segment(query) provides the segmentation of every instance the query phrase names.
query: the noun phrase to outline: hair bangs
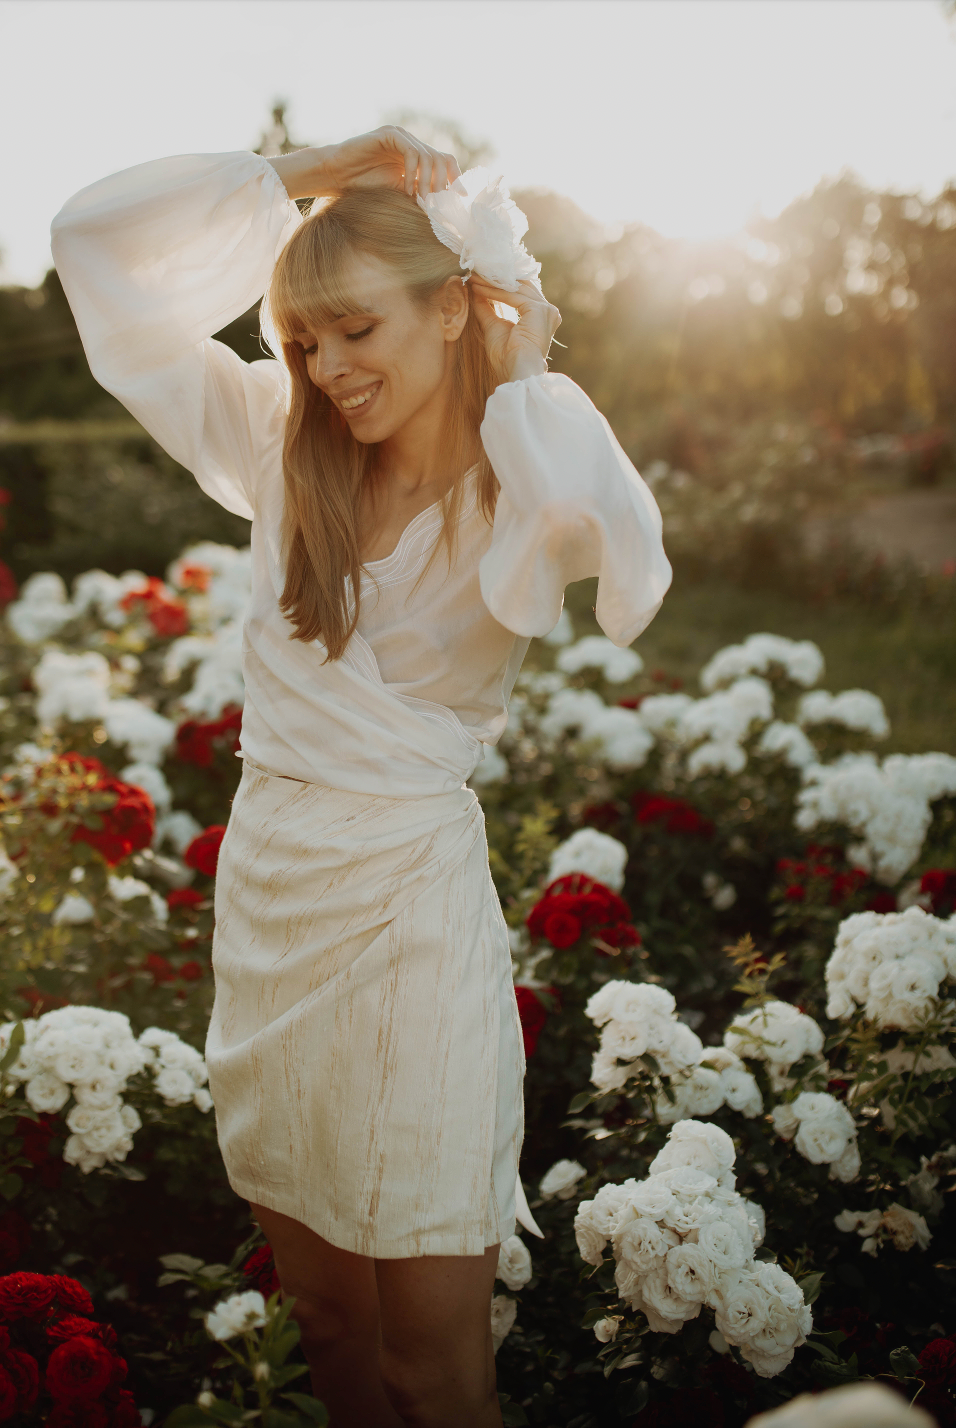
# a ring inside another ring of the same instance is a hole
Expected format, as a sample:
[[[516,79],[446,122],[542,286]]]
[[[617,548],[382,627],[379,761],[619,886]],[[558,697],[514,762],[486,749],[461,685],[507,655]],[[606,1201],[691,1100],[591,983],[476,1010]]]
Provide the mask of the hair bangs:
[[[343,268],[354,249],[340,226],[330,213],[323,223],[304,223],[296,231],[282,252],[275,268],[266,301],[269,335],[279,345],[272,350],[294,344],[298,333],[311,333],[344,317],[364,315],[368,311],[348,289],[343,279]]]

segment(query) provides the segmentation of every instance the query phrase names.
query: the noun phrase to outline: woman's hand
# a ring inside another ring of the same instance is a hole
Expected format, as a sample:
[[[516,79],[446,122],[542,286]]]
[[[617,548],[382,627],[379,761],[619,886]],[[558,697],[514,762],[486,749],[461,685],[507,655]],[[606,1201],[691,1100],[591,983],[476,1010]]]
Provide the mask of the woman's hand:
[[[349,188],[388,187],[411,195],[444,190],[460,175],[459,167],[455,156],[438,151],[397,126],[387,125],[365,134],[322,148],[304,149],[268,160],[277,171],[291,198],[334,196]]]
[[[493,367],[502,381],[514,381],[548,371],[546,360],[552,339],[561,321],[560,311],[547,301],[536,285],[527,280],[520,282],[517,292],[510,292],[493,286],[475,273],[468,281],[476,317],[482,328],[489,357]],[[496,302],[508,305],[517,311],[519,320],[515,323],[497,315],[493,306]]]

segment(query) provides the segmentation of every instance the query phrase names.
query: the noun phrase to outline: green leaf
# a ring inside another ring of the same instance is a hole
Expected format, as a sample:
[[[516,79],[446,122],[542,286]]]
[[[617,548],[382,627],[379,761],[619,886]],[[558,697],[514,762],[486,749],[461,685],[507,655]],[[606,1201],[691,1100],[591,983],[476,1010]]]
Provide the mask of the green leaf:
[[[319,1425],[327,1425],[329,1420],[327,1411],[322,1403],[312,1396],[293,1392],[282,1395],[294,1404],[301,1413]]]
[[[13,1172],[8,1172],[0,1181],[0,1193],[6,1200],[13,1200],[23,1187],[22,1177]]]
[[[187,1254],[175,1253],[159,1256],[159,1262],[168,1270],[177,1270],[191,1275],[204,1267],[203,1261]]]
[[[523,1428],[523,1425],[528,1425],[529,1421],[523,1409],[519,1404],[511,1403],[503,1403],[501,1407],[502,1422],[506,1428]]]
[[[198,1425],[204,1425],[216,1421],[208,1411],[194,1404],[180,1406],[172,1411],[165,1420],[164,1428],[198,1428]]]
[[[5,1072],[16,1059],[25,1039],[25,1032],[22,1020],[18,1021],[11,1034],[9,1043],[0,1061],[0,1073]]]
[[[569,1104],[568,1109],[568,1114],[576,1114],[584,1109],[590,1104],[593,1099],[592,1093],[584,1091],[575,1095]]]
[[[195,1271],[200,1277],[214,1279],[219,1279],[229,1275],[230,1271],[229,1266],[222,1264],[203,1264]]]
[[[803,1293],[805,1305],[811,1305],[819,1297],[823,1276],[823,1272],[814,1272],[803,1277],[797,1282]]]
[[[889,1358],[891,1368],[899,1380],[915,1377],[920,1371],[919,1361],[908,1346],[901,1346],[890,1353]]]

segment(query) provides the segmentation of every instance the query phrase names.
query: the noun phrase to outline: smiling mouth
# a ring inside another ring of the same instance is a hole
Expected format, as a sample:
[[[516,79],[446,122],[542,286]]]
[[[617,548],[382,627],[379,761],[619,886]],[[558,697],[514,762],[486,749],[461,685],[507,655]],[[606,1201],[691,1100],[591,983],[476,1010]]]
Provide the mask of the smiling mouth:
[[[339,401],[340,407],[347,416],[355,412],[363,412],[375,398],[382,386],[382,381],[373,384],[365,391]]]

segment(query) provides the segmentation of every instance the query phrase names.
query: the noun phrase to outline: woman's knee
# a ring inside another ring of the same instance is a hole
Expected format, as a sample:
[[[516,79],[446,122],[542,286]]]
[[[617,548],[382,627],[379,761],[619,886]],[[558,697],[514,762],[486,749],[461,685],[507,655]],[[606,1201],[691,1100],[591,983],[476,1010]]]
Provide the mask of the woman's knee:
[[[445,1344],[443,1352],[435,1352],[435,1346],[423,1343],[421,1352],[409,1352],[407,1347],[397,1348],[383,1343],[379,1353],[379,1365],[383,1387],[390,1403],[402,1417],[413,1423],[429,1417],[439,1408],[453,1408],[467,1414],[475,1413],[497,1397],[493,1368],[490,1375],[484,1353],[469,1352],[463,1343],[457,1350]]]

